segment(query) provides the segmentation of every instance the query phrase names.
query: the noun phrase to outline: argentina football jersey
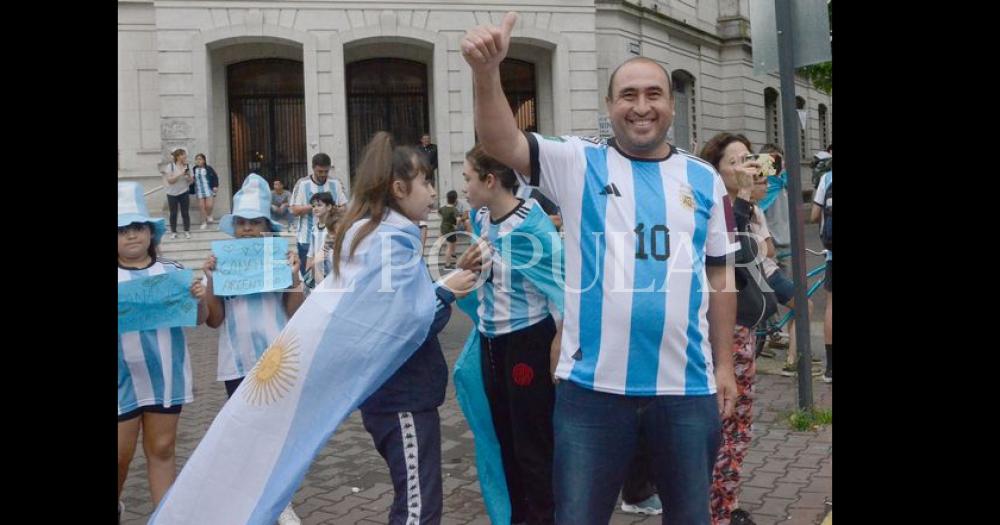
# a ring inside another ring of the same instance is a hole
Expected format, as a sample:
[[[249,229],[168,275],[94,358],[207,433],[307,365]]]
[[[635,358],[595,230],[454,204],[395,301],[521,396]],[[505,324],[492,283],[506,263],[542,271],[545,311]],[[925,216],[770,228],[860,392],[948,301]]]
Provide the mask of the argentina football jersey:
[[[738,247],[732,234],[733,226],[727,219],[725,189],[721,178],[711,166],[687,153],[675,150],[662,159],[639,159],[624,155],[611,142],[527,134],[531,154],[532,186],[536,186],[560,207],[565,235],[565,318],[557,376],[589,389],[625,395],[704,395],[716,392],[706,314],[709,306],[705,265],[721,261]]]

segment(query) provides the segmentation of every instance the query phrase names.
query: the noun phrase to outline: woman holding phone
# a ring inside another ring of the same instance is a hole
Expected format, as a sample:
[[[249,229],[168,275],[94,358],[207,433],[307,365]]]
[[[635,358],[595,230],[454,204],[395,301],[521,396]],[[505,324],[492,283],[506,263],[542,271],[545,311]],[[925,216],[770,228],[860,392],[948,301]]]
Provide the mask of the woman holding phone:
[[[187,162],[187,151],[183,148],[176,148],[171,153],[173,160],[167,165],[162,174],[170,211],[170,219],[171,239],[177,239],[177,213],[179,207],[182,216],[185,238],[190,239],[189,188],[194,181],[190,168]]]
[[[723,435],[714,470],[710,501],[711,505],[712,525],[754,525],[751,516],[738,505],[742,464],[752,440],[753,405],[753,383],[756,373],[754,326],[757,320],[753,312],[744,312],[738,307],[732,348],[737,387],[736,405],[731,416],[723,420]],[[719,133],[706,143],[700,153],[700,157],[712,165],[719,173],[725,185],[738,232],[743,233],[749,232],[755,209],[751,201],[755,185],[763,186],[765,179],[758,156],[752,154],[750,141],[743,134]],[[735,256],[737,264],[755,263],[761,249],[759,245],[746,235],[738,235],[740,249]],[[749,286],[738,293],[753,293]]]

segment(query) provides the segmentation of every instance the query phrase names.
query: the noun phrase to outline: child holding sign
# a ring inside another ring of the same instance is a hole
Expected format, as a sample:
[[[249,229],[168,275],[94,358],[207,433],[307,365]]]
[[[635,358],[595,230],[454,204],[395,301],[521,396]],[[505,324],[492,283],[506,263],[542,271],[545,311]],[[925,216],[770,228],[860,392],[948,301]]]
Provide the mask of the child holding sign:
[[[224,382],[227,396],[231,397],[260,357],[279,334],[304,300],[297,270],[299,262],[297,253],[292,248],[288,253],[288,262],[292,276],[292,287],[287,290],[221,297],[214,294],[213,275],[217,261],[215,255],[210,255],[202,267],[207,281],[205,296],[208,310],[207,325],[217,329],[225,323],[219,338],[217,380]],[[238,239],[257,238],[282,230],[282,226],[273,220],[270,213],[271,193],[267,182],[257,174],[250,174],[234,198],[233,212],[220,218],[220,230]],[[281,525],[301,523],[289,503],[278,520]]]
[[[155,507],[175,479],[175,445],[177,425],[182,405],[193,401],[191,367],[183,330],[179,325],[153,329],[118,333],[118,492],[119,500],[135,449],[141,427],[144,435],[143,443],[148,465],[149,486]],[[118,182],[118,243],[117,254],[119,283],[180,270],[181,264],[158,257],[156,249],[165,231],[164,218],[150,218],[144,198],[142,186],[134,182]],[[197,297],[205,291],[200,281],[196,280],[191,285],[191,295]],[[197,323],[204,322],[205,308],[199,303]],[[124,506],[119,501],[119,520]]]
[[[213,283],[213,273],[216,269],[217,259],[211,254],[203,265],[207,283],[206,291],[208,312],[207,324],[214,329],[226,323],[219,340],[218,381],[224,381],[227,394],[231,397],[242,380],[271,342],[281,331],[289,318],[301,304],[304,299],[302,292],[297,290],[299,282],[297,272],[292,272],[293,286],[288,290],[222,297],[215,294]],[[270,218],[270,190],[265,180],[256,174],[250,174],[244,182],[243,187],[234,197],[234,211],[220,219],[220,230],[238,239],[259,238],[271,233],[281,231],[282,226]],[[288,262],[292,269],[298,267],[298,257],[294,250],[288,251]]]

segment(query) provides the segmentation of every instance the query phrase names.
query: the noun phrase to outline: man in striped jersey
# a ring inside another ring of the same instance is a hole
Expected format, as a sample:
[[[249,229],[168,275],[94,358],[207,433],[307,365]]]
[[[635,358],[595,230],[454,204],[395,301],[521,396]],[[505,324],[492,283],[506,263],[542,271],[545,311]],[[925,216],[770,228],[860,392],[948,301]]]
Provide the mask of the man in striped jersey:
[[[297,217],[296,230],[300,269],[304,274],[315,221],[312,208],[310,203],[314,194],[322,192],[330,192],[334,197],[335,205],[339,207],[345,206],[348,200],[343,189],[342,183],[335,177],[329,177],[333,169],[330,157],[324,153],[318,153],[312,157],[312,167],[313,173],[310,177],[301,179],[294,186],[290,203],[292,214]]]
[[[732,412],[736,388],[730,351],[737,307],[733,284],[734,222],[722,180],[711,166],[672,147],[665,139],[673,118],[673,97],[668,73],[655,61],[640,57],[625,62],[611,76],[606,102],[615,138],[604,143],[572,137],[548,137],[519,131],[500,83],[499,65],[506,56],[517,14],[507,13],[501,27],[482,26],[471,29],[462,40],[462,54],[473,70],[476,131],[487,152],[526,177],[561,208],[565,237],[565,311],[553,423],[555,447],[553,478],[556,524],[607,524],[640,433],[648,440],[655,482],[664,504],[664,523],[699,525],[709,523],[710,478],[721,438],[721,416]]]

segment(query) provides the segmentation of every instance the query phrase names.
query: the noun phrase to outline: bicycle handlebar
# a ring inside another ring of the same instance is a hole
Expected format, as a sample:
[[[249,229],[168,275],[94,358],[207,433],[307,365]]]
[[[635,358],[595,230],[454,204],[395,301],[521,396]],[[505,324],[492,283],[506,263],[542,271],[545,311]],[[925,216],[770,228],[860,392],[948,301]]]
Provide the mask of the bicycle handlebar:
[[[818,252],[810,249],[806,248],[806,252],[816,256],[825,256],[828,251],[824,249],[824,250]],[[791,252],[784,252],[777,255],[775,259],[785,259],[791,257]]]

